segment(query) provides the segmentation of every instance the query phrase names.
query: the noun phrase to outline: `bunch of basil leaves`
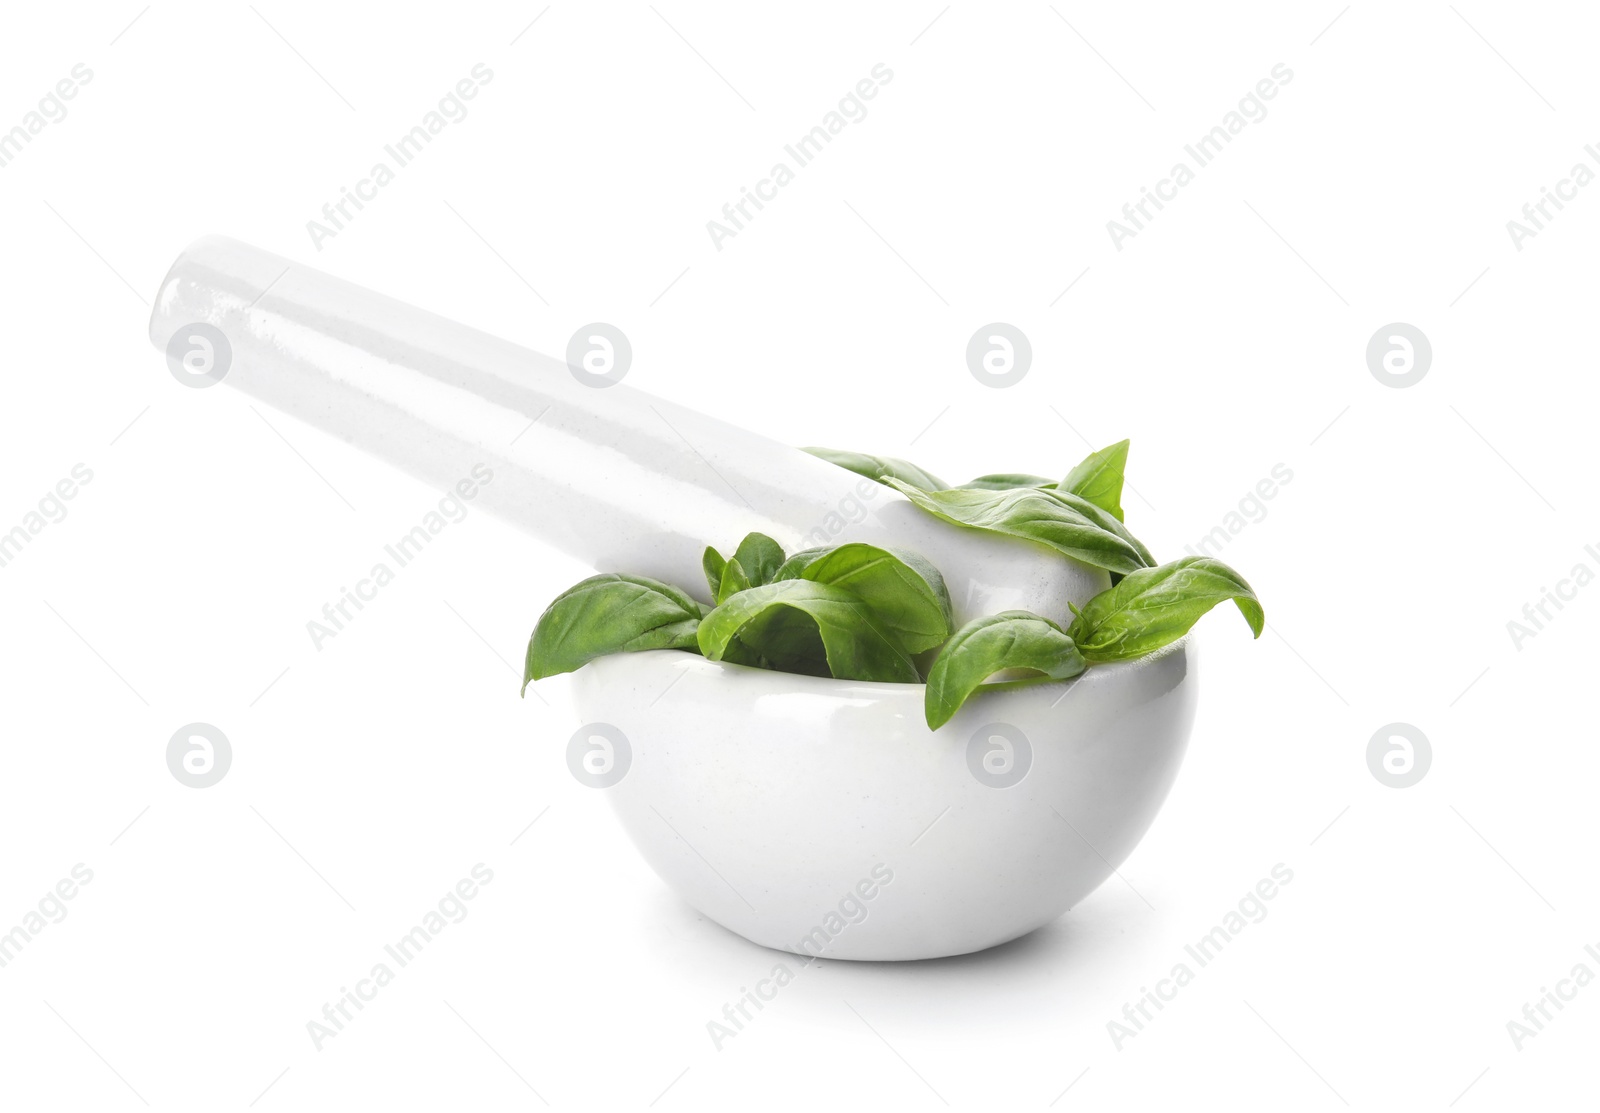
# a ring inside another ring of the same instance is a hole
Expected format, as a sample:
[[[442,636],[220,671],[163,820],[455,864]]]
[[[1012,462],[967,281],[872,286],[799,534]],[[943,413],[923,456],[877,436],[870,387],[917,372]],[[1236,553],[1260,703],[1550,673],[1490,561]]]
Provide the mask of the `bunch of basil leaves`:
[[[1214,558],[1193,556],[1160,565],[1124,524],[1121,498],[1129,441],[1092,453],[1060,481],[1028,474],[991,474],[954,488],[906,460],[816,448],[808,452],[897,490],[922,510],[958,526],[1030,540],[1110,573],[1113,585],[1074,610],[1065,629],[1051,618],[1019,610],[979,618],[954,631],[949,593],[938,569],[916,553],[861,543],[812,548],[789,555],[770,537],[752,532],[726,557],[708,546],[702,562],[713,605],[706,607],[675,586],[643,577],[607,573],[584,580],[556,598],[540,618],[528,645],[523,686],[612,653],[657,649],[684,650],[741,665],[847,680],[926,683],[925,717],[936,730],[991,676],[1009,670],[1056,681],[1081,674],[1089,664],[1140,658],[1179,639],[1216,604],[1232,599],[1258,638],[1265,620],[1259,600],[1240,574]]]

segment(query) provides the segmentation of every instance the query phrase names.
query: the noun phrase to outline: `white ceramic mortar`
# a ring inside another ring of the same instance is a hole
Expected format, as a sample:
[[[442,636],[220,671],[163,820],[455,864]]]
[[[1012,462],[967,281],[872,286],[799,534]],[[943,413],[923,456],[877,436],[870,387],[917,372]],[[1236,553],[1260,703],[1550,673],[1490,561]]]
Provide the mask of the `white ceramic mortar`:
[[[628,741],[622,754],[600,737],[584,744],[624,770],[606,792],[634,843],[655,871],[687,902],[728,929],[764,946],[839,959],[908,960],[962,954],[1002,944],[1052,921],[1107,879],[1147,830],[1176,776],[1197,702],[1192,652],[1181,642],[1147,659],[1092,667],[1077,679],[978,693],[938,732],[926,728],[922,685],[862,683],[775,673],[668,651],[602,658],[574,675],[582,719],[616,727]],[[853,893],[865,916],[850,906],[834,933],[827,916]],[[874,866],[886,867],[893,880],[874,884]],[[878,890],[869,900],[855,887]]]

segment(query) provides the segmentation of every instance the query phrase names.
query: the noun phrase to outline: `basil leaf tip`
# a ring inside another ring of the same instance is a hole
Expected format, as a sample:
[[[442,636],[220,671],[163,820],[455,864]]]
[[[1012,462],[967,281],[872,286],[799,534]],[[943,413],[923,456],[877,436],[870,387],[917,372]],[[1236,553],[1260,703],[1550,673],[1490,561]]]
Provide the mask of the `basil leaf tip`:
[[[712,599],[715,603],[718,594],[727,562],[714,547],[707,546],[702,557],[702,567]]]
[[[777,542],[764,534],[751,532],[740,542],[733,559],[738,561],[752,586],[760,586],[771,581],[775,572],[785,562],[785,553]]]
[[[1019,488],[1000,490],[960,489],[929,492],[891,478],[887,482],[920,508],[952,524],[1042,543],[1073,559],[1114,572],[1127,573],[1154,563],[1147,550],[1109,513],[1075,495],[1051,489]]]
[[[1025,669],[1055,680],[1069,679],[1082,673],[1088,664],[1071,637],[1052,621],[1027,611],[1013,610],[974,620],[958,630],[937,658],[929,674],[924,704],[927,725],[935,730],[947,723],[981,684],[995,673],[1010,669]]]
[[[587,578],[558,596],[541,615],[527,646],[522,692],[532,680],[572,671],[598,657],[614,653],[656,649],[685,649],[695,646],[695,633],[700,622],[701,606],[678,588],[648,578],[609,573]]]
[[[1093,452],[1081,462],[1057,485],[1058,489],[1080,496],[1111,514],[1119,521],[1124,520],[1124,512],[1120,503],[1130,443],[1126,438],[1106,448]]]
[[[892,457],[875,456],[863,453],[808,446],[803,451],[880,483],[894,478],[925,490],[945,490],[948,485],[930,473],[907,461]]]
[[[1205,613],[1222,601],[1233,599],[1257,639],[1264,628],[1264,612],[1252,588],[1234,569],[1212,557],[1190,556],[1155,567],[1133,571],[1111,588],[1095,596],[1078,610],[1068,630],[1087,660],[1094,662],[1120,661],[1145,656],[1183,637]]]

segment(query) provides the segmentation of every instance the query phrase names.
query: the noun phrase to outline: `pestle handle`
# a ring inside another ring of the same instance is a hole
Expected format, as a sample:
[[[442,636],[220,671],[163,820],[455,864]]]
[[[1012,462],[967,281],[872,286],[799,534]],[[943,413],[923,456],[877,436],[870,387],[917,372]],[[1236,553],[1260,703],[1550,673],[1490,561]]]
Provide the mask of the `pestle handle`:
[[[482,466],[494,474],[476,498],[483,507],[600,571],[623,571],[671,582],[705,599],[701,554],[708,543],[728,552],[749,531],[768,533],[790,552],[809,546],[859,541],[920,551],[946,576],[958,622],[1009,608],[1026,608],[1065,621],[1068,600],[1080,604],[1108,583],[1104,575],[1032,543],[964,530],[927,516],[897,493],[806,453],[621,384],[598,388],[579,381],[564,363],[232,239],[207,235],[184,251],[161,284],[149,326],[158,349],[185,352],[199,323],[220,330],[231,349],[221,381],[447,490]]]

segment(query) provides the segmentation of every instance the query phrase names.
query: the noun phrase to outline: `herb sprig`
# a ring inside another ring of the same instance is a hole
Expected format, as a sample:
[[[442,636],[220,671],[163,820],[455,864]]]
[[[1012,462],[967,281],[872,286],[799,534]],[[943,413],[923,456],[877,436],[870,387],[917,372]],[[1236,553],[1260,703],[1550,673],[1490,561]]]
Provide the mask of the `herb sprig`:
[[[899,491],[922,510],[959,527],[1041,542],[1066,557],[1110,571],[1114,584],[1060,620],[1019,610],[984,616],[954,630],[949,592],[938,569],[917,553],[856,542],[786,553],[773,538],[751,532],[728,557],[708,546],[702,562],[713,607],[704,606],[679,588],[647,578],[609,573],[588,578],[559,595],[540,617],[528,644],[523,684],[579,668],[600,655],[656,649],[683,650],[733,664],[856,681],[926,683],[925,716],[931,729],[945,725],[968,698],[999,672],[1056,680],[1073,678],[1092,665],[1145,657],[1184,636],[1204,614],[1223,601],[1233,600],[1257,638],[1264,627],[1264,612],[1252,588],[1236,571],[1214,558],[1193,556],[1160,565],[1124,524],[1121,497],[1130,442],[1125,440],[1091,454],[1059,481],[1020,473],[990,474],[954,488],[907,461],[820,448],[806,451]]]

